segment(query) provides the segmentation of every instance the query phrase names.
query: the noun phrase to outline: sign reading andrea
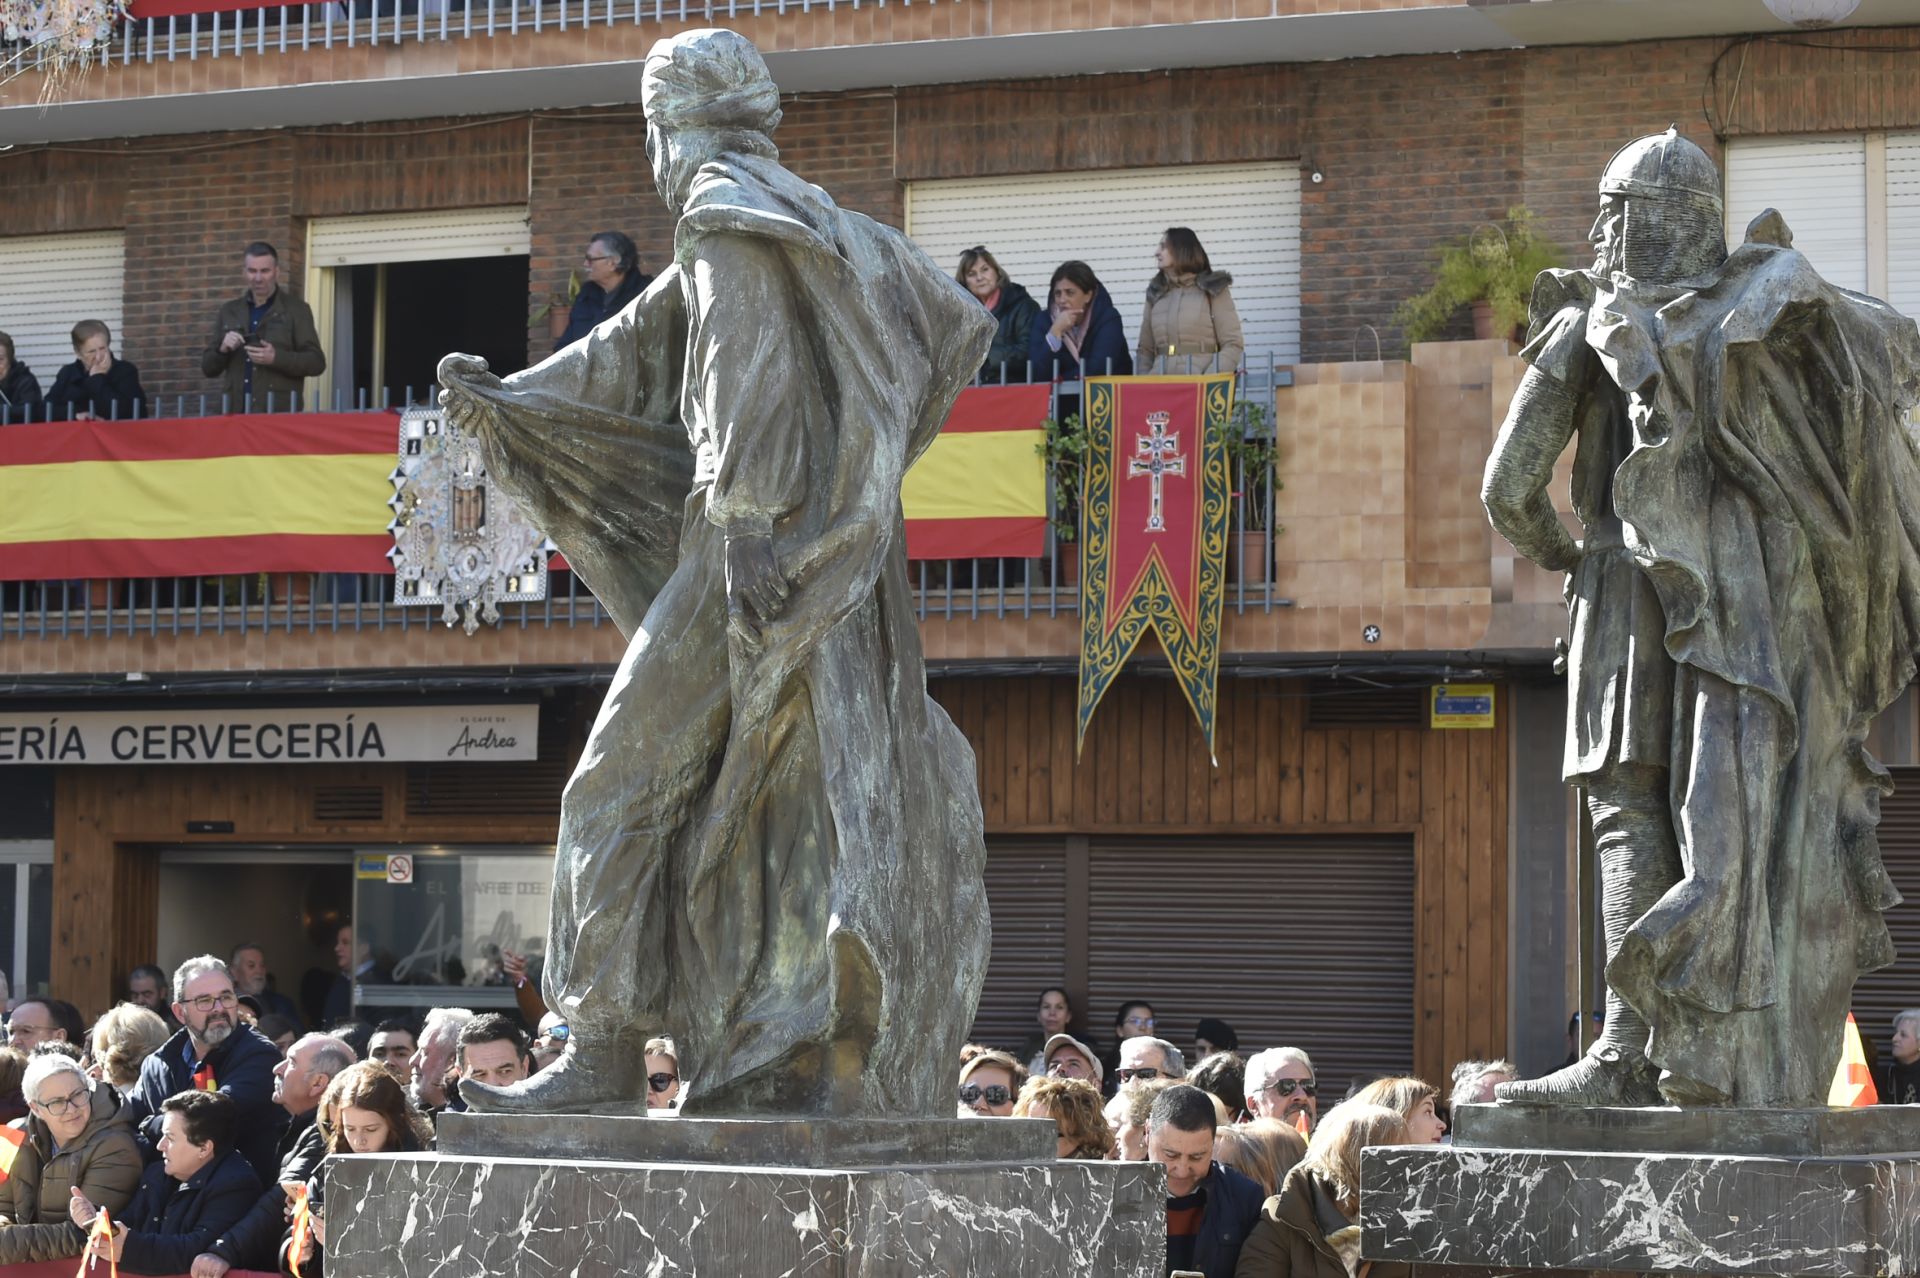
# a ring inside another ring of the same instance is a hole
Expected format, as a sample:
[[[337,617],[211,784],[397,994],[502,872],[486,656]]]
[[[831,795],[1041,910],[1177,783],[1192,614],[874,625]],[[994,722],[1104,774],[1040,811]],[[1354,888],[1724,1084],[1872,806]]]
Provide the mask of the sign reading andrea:
[[[500,705],[312,708],[253,707],[205,710],[124,710],[0,713],[0,764],[112,765],[474,761],[529,761],[537,758],[538,704]]]

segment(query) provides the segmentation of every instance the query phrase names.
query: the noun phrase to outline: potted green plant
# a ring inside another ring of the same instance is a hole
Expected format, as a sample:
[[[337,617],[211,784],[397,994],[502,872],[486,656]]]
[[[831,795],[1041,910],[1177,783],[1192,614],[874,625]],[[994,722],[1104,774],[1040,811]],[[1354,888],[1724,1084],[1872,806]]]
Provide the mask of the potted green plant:
[[[1069,585],[1078,583],[1079,498],[1086,463],[1087,439],[1079,414],[1070,414],[1062,420],[1050,418],[1043,422],[1043,439],[1037,446],[1047,474],[1049,505],[1049,523],[1057,546],[1059,585]]]
[[[1540,234],[1533,213],[1520,205],[1509,209],[1505,223],[1486,222],[1464,238],[1442,246],[1437,252],[1432,286],[1399,306],[1394,316],[1412,343],[1438,338],[1462,305],[1473,307],[1475,337],[1482,339],[1523,332],[1534,280],[1541,271],[1565,265],[1560,249]]]
[[[1267,405],[1240,400],[1221,431],[1229,463],[1229,478],[1239,510],[1233,513],[1229,526],[1226,575],[1228,584],[1260,584],[1271,580],[1274,539],[1280,530],[1274,517],[1274,498],[1281,486],[1274,468],[1278,453],[1273,412]]]

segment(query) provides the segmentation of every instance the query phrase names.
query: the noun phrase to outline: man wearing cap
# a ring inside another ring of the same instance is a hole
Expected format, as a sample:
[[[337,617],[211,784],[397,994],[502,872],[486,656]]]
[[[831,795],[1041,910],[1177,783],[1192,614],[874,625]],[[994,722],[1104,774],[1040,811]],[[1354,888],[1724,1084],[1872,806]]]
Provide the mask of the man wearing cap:
[[[1754,220],[1740,249],[1726,252],[1720,177],[1705,153],[1671,129],[1625,146],[1604,169],[1590,270],[1543,272],[1535,285],[1526,372],[1489,461],[1482,495],[1495,528],[1534,563],[1569,574],[1570,638],[1566,780],[1584,789],[1599,864],[1609,989],[1603,1031],[1585,1056],[1546,1078],[1501,1084],[1501,1099],[1580,1105],[1824,1105],[1855,976],[1893,960],[1882,911],[1897,901],[1872,834],[1887,774],[1863,749],[1866,726],[1911,680],[1920,639],[1920,467],[1902,421],[1916,398],[1920,332],[1888,306],[1823,282],[1771,209]],[[1586,537],[1574,540],[1546,496],[1553,462],[1576,439],[1571,497]]]
[[[1104,1082],[1104,1070],[1097,1053],[1084,1043],[1068,1034],[1058,1033],[1047,1039],[1043,1052],[1047,1074],[1054,1076],[1088,1080],[1100,1087]]]
[[[505,1088],[461,1083],[476,1110],[581,1110],[645,1095],[644,1039],[662,1031],[680,1044],[686,1114],[949,1115],[953,1074],[988,957],[982,818],[968,745],[928,693],[901,531],[900,483],[986,355],[993,319],[903,234],[838,205],[778,163],[779,91],[750,40],[715,28],[661,39],[647,56],[639,88],[656,186],[676,217],[674,264],[620,314],[540,365],[503,383],[470,356],[447,356],[440,379],[449,416],[488,448],[490,469],[590,582],[630,641],[562,805],[543,996],[571,1027],[567,1054],[534,1077]]]

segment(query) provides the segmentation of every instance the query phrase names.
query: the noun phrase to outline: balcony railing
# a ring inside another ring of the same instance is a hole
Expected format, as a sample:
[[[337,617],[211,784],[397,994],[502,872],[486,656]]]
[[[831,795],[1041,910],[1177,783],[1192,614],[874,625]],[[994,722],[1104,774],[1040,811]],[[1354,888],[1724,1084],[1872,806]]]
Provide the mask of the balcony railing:
[[[224,577],[0,582],[0,642],[99,636],[432,629],[442,625],[439,607],[394,603],[390,574],[274,573]],[[1049,525],[1040,557],[914,560],[908,565],[919,619],[1072,617],[1079,612],[1078,548]],[[1235,464],[1225,607],[1243,613],[1292,607],[1274,585],[1275,498],[1279,467],[1250,477]],[[499,605],[502,627],[599,627],[612,621],[585,583],[567,569],[556,569],[544,602]],[[320,404],[239,403],[214,395],[165,397],[141,406],[141,419],[174,419],[253,411],[282,412],[322,408]],[[1238,403],[1255,405],[1274,422],[1277,392],[1292,383],[1291,369],[1267,357],[1249,357],[1237,391]],[[395,391],[335,395],[334,410],[396,408],[430,401],[434,388],[403,387]],[[1061,398],[1078,396],[1080,384],[1063,381],[1052,388],[1052,416],[1061,416]],[[23,420],[0,407],[0,428]],[[1249,510],[1247,493],[1255,493],[1257,505]]]
[[[440,41],[531,32],[698,21],[723,24],[749,17],[904,4],[957,3],[961,0],[336,0],[307,4],[261,3],[257,0],[134,0],[114,36],[95,47],[94,64],[105,66],[168,60],[249,55],[434,40]]]

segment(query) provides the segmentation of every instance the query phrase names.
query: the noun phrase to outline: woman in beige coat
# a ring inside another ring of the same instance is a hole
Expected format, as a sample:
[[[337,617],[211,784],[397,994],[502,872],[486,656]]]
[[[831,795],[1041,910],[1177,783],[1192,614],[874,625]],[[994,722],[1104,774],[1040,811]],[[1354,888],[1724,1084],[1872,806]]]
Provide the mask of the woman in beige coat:
[[[1207,254],[1191,228],[1168,227],[1155,255],[1159,270],[1147,287],[1145,311],[1139,328],[1135,372],[1183,374],[1238,370],[1244,351],[1243,330],[1230,292],[1231,274],[1213,270]]]
[[[0,1266],[81,1256],[85,1249],[85,1234],[69,1220],[72,1187],[117,1216],[131,1198],[142,1176],[143,1164],[131,1124],[124,1118],[119,1098],[111,1086],[92,1082],[74,1061],[58,1054],[32,1057],[22,1080],[30,1115],[9,1125],[25,1134],[4,1182],[0,1182]]]

